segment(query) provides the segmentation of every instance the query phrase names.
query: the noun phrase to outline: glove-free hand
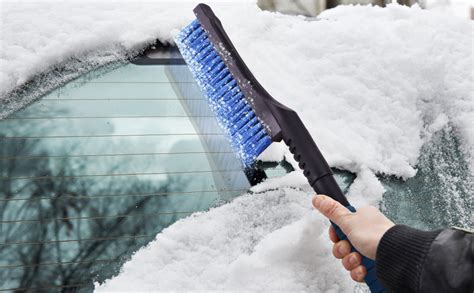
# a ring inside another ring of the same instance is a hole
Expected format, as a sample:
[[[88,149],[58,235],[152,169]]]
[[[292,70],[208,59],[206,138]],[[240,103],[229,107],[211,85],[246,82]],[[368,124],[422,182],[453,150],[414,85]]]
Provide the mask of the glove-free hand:
[[[329,237],[334,243],[333,250],[333,254],[336,258],[341,259],[344,267],[350,272],[352,279],[359,282],[363,281],[366,274],[366,270],[362,263],[362,258],[361,253],[370,259],[375,260],[376,253],[379,242],[387,230],[394,226],[394,223],[384,216],[377,208],[369,206],[363,207],[353,213],[336,201],[329,197],[324,195],[316,195],[313,199],[313,206],[341,229],[353,245],[360,253],[351,251],[351,246],[347,240],[340,241],[332,225],[329,230]]]

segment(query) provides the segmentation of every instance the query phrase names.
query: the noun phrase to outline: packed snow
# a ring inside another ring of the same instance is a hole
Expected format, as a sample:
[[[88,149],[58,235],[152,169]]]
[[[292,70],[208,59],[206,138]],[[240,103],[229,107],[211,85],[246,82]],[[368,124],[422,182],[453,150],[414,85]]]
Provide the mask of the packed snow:
[[[230,204],[222,206],[205,213],[199,213],[175,224],[158,235],[155,241],[135,254],[132,260],[124,265],[122,274],[96,289],[97,292],[121,290],[204,290],[208,289],[223,290],[227,289],[264,291],[279,290],[302,290],[316,292],[335,292],[352,291],[354,284],[344,272],[339,262],[329,257],[331,249],[327,236],[327,223],[324,218],[310,209],[310,198],[306,192],[284,187],[263,193],[242,195]]]
[[[378,203],[384,190],[375,175],[381,173],[406,178],[413,176],[420,149],[433,133],[449,124],[454,125],[463,141],[464,150],[472,167],[472,149],[474,138],[472,131],[473,103],[472,51],[473,29],[472,22],[422,10],[395,5],[384,8],[365,6],[346,6],[326,11],[314,19],[261,11],[252,3],[240,4],[215,2],[213,7],[241,55],[259,81],[275,98],[297,111],[325,155],[330,165],[356,173],[357,177],[349,192],[350,199],[356,205]],[[181,220],[158,235],[155,241],[135,254],[117,277],[98,287],[98,291],[117,290],[199,289],[308,290],[319,292],[352,292],[354,285],[336,260],[332,258],[327,237],[327,222],[309,208],[311,195],[300,172],[295,172],[280,179],[270,181],[256,187],[256,194],[247,194],[226,205]],[[40,3],[2,3],[0,97],[8,106],[1,117],[29,102],[28,98],[12,101],[10,93],[44,72],[71,64],[77,74],[87,70],[137,53],[157,38],[164,42],[172,42],[172,36],[193,19],[192,8],[195,3],[67,3],[61,2],[47,6]],[[263,156],[272,158],[290,157],[283,146],[275,145]],[[56,74],[56,81],[38,88],[36,93],[41,93],[75,76]]]

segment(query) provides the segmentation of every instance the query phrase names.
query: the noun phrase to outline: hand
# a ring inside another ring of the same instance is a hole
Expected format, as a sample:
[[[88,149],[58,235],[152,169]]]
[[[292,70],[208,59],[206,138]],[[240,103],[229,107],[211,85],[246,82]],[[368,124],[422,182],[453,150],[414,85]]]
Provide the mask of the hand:
[[[375,260],[376,253],[379,242],[387,230],[395,225],[376,208],[371,206],[363,207],[353,213],[336,201],[329,197],[324,195],[316,195],[313,199],[313,206],[333,222],[338,225],[356,249],[368,258]],[[351,252],[351,246],[347,240],[340,241],[332,225],[329,230],[329,238],[335,243],[333,247],[333,255],[337,258],[342,260],[342,264],[351,274],[352,279],[361,283],[366,275],[366,269],[361,263],[362,256],[356,252]]]

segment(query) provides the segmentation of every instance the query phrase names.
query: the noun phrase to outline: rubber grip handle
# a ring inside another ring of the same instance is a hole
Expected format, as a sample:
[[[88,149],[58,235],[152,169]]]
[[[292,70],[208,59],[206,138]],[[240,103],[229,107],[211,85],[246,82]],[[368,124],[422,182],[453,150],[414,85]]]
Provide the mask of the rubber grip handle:
[[[376,276],[375,261],[361,254],[362,258],[362,265],[364,265],[367,271],[366,278],[365,276],[364,280],[367,285],[372,293],[382,293],[387,292]],[[331,223],[334,228],[337,235],[340,240],[346,240],[350,242],[340,228],[332,222]],[[345,206],[352,212],[356,211],[354,207],[349,205],[350,206]],[[351,245],[351,250],[354,252],[358,252],[352,244]]]

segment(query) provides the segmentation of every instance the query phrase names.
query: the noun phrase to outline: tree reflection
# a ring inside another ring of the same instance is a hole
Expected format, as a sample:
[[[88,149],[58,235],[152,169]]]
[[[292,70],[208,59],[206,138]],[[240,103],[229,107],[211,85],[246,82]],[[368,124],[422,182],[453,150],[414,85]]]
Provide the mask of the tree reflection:
[[[162,180],[154,180],[138,176],[114,177],[73,177],[79,174],[86,174],[87,162],[53,157],[38,139],[21,139],[17,140],[5,139],[6,134],[0,134],[0,170],[1,176],[0,185],[0,262],[0,278],[3,288],[41,288],[49,286],[65,286],[53,290],[62,291],[73,291],[78,289],[75,285],[80,284],[83,291],[92,289],[92,280],[103,281],[117,273],[122,263],[135,251],[153,239],[155,234],[184,215],[179,213],[180,201],[171,195],[186,189],[186,184],[181,176],[170,176]],[[105,166],[106,174],[115,174],[123,164],[131,164],[125,157]],[[35,154],[38,158],[32,159],[25,158],[23,154]]]

